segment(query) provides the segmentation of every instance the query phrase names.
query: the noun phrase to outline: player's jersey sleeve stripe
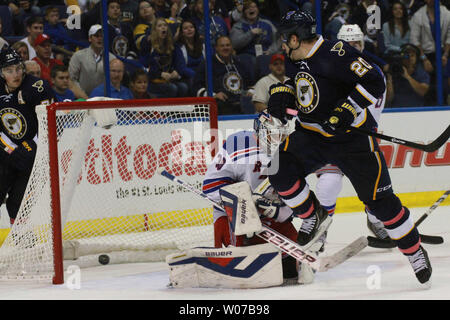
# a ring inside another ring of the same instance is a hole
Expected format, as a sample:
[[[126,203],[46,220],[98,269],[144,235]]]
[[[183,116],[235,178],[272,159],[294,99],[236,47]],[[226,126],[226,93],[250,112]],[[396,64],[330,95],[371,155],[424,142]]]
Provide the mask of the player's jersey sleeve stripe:
[[[241,158],[245,157],[249,157],[251,156],[259,153],[259,147],[255,147],[247,149],[238,151],[229,156],[232,161],[235,161]]]
[[[16,147],[17,149],[17,144],[16,144],[12,141],[2,132],[0,134],[0,140],[2,144],[10,150],[13,151]]]
[[[234,183],[234,180],[228,177],[219,177],[221,178],[208,179],[204,181],[202,189],[205,194],[213,192],[217,190],[226,185]]]
[[[258,150],[254,150],[254,151],[241,154],[231,159],[234,163],[235,162],[240,159],[242,158],[254,156],[252,155],[258,155],[259,153],[259,148]]]
[[[364,108],[376,103],[378,99],[373,96],[373,95],[369,93],[369,91],[365,89],[362,85],[358,84],[355,88],[350,94],[348,98],[355,102],[359,107]]]
[[[376,103],[378,99],[372,96],[364,87],[359,84],[357,84],[356,89],[358,92],[372,104]]]

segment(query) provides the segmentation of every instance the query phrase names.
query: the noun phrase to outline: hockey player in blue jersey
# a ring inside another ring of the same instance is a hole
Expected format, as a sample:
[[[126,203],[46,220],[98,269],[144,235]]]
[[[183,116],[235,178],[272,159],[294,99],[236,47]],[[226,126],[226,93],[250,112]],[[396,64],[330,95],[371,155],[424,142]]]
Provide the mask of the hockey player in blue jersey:
[[[328,41],[316,33],[316,23],[312,16],[301,11],[290,11],[282,18],[279,28],[283,50],[296,68],[295,74],[290,76],[290,80],[284,84],[273,85],[270,89],[268,108],[270,114],[283,121],[290,118],[297,112],[300,122],[296,129],[279,147],[279,171],[269,177],[271,183],[281,197],[303,221],[297,240],[301,246],[310,243],[328,216],[309,187],[305,179],[308,174],[329,163],[338,166],[351,182],[359,198],[384,225],[386,230],[403,254],[407,256],[419,282],[424,283],[430,281],[432,270],[427,253],[421,245],[419,233],[408,210],[394,193],[385,160],[376,140],[371,137],[351,132],[346,128],[353,126],[373,130],[376,126],[376,122],[366,107],[377,102],[385,90],[383,76],[379,69],[364,59],[359,51],[343,41]]]

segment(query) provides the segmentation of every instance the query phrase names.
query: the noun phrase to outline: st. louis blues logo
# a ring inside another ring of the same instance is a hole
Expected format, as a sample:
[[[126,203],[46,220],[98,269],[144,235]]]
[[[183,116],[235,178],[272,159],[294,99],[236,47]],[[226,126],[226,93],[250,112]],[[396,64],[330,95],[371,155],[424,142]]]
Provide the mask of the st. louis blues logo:
[[[224,76],[223,80],[223,84],[226,90],[230,91],[234,94],[238,94],[241,92],[242,88],[242,80],[239,74],[235,72],[229,72]]]
[[[26,134],[27,130],[27,123],[23,115],[17,110],[13,108],[7,108],[0,110],[0,118],[4,128],[8,131],[8,134],[16,139],[20,139]]]
[[[296,75],[295,80],[296,89],[297,95],[297,102],[299,110],[304,113],[309,113],[313,111],[317,107],[319,100],[319,90],[316,82],[314,78],[307,72],[301,71]]]

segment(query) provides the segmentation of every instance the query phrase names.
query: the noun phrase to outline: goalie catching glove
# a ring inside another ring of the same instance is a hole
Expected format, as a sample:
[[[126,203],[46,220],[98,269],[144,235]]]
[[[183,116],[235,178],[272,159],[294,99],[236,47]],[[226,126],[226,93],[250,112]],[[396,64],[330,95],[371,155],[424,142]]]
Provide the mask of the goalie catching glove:
[[[333,135],[343,133],[345,133],[346,129],[350,126],[357,117],[357,113],[354,107],[347,100],[343,100],[338,103],[336,108],[332,111],[328,119],[324,122],[322,126],[324,130],[328,133]]]
[[[294,89],[290,86],[285,84],[278,83],[270,86],[269,92],[268,109],[269,114],[282,121],[283,124],[287,123],[286,119],[290,120],[294,117],[285,111],[287,108],[296,109],[295,104],[295,93]]]

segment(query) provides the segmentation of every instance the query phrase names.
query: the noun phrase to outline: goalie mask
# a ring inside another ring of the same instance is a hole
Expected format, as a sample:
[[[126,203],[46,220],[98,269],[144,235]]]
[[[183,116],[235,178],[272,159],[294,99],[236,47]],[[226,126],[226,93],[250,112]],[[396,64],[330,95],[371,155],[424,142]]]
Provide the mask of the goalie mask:
[[[273,156],[279,146],[295,128],[294,127],[294,120],[288,121],[285,125],[278,119],[263,111],[254,121],[254,129],[256,133],[258,139],[259,145],[265,153],[269,156]]]
[[[353,24],[351,25],[342,25],[342,26],[339,31],[337,37],[337,39],[346,41],[347,42],[357,49],[362,52],[364,49],[364,34],[361,30],[359,26],[357,24]],[[359,43],[359,47],[357,47],[351,42],[355,43],[355,42]]]

